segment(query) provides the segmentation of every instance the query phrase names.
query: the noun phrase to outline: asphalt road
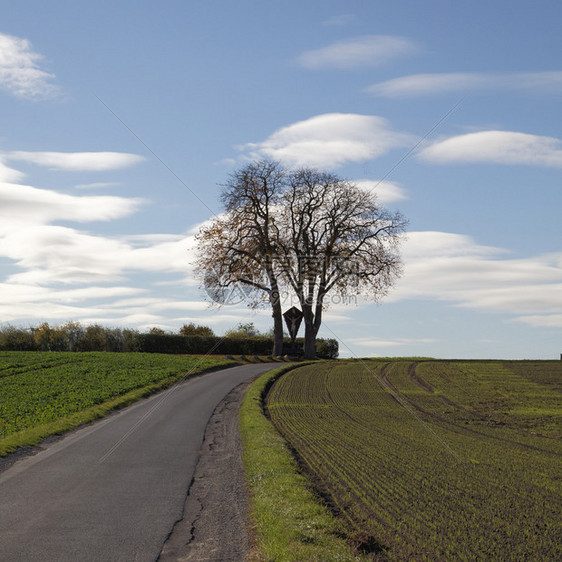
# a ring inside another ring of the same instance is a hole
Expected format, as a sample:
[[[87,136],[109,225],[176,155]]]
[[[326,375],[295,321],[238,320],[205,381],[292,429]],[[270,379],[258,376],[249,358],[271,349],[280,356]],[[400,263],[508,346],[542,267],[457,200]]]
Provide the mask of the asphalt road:
[[[237,385],[276,366],[271,364],[253,364],[211,373],[185,382],[71,434],[36,455],[19,461],[0,475],[0,561],[66,562],[155,561],[163,545],[175,522],[181,519],[185,499],[192,480],[207,423],[215,407]]]

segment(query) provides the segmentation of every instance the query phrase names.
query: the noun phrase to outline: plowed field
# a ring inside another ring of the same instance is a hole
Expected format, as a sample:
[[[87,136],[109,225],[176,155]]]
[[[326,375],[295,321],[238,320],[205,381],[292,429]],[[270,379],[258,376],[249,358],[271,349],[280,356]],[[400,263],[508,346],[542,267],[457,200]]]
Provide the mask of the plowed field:
[[[561,388],[562,362],[502,362],[390,361],[370,360],[313,364],[287,373],[274,384],[267,397],[267,410],[274,424],[291,445],[307,472],[352,533],[362,538],[362,549],[375,559],[387,560],[562,560],[561,508],[562,504]]]

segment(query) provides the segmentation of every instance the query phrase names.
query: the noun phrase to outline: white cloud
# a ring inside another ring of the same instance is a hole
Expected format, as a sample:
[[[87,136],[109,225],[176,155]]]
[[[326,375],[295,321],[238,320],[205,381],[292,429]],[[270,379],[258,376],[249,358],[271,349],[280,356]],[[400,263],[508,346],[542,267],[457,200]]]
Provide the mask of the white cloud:
[[[8,277],[0,287],[3,297],[0,314],[3,321],[27,319],[74,319],[111,325],[181,325],[183,313],[192,320],[207,324],[229,322],[231,326],[248,312],[243,306],[227,308],[224,316],[204,315],[209,305],[196,298],[177,297],[189,288],[182,282],[175,296],[170,288],[165,295],[151,292],[149,283],[141,289],[130,277],[136,273],[151,272],[169,279],[174,275],[180,278],[190,272],[189,257],[193,247],[193,238],[190,234],[141,236],[125,238],[96,236],[69,228],[49,225],[39,225],[0,236],[0,256],[13,260],[20,271]],[[406,273],[387,298],[386,303],[407,300],[436,300],[482,311],[500,313],[531,326],[560,328],[562,316],[562,253],[513,260],[505,250],[476,244],[469,236],[440,232],[412,232],[402,250]],[[352,341],[356,345],[374,348],[429,343],[424,339],[392,338],[383,341],[366,337]],[[350,322],[349,305],[334,305],[326,313],[326,322]],[[362,300],[353,308],[362,309]],[[170,319],[170,312],[175,312],[176,319]]]
[[[12,151],[4,155],[5,159],[27,162],[57,170],[74,171],[103,171],[120,169],[126,167],[136,164],[144,160],[144,157],[134,154],[115,152],[42,152]]]
[[[406,259],[417,260],[422,260],[437,258],[449,258],[459,256],[474,256],[481,258],[496,255],[505,251],[495,247],[476,245],[471,237],[465,235],[434,231],[425,231],[408,233],[408,240],[403,250],[403,254]]]
[[[127,286],[88,286],[83,288],[73,289],[56,290],[48,289],[50,299],[55,301],[65,303],[73,303],[82,302],[86,300],[95,300],[136,295],[140,293],[144,293],[145,289]],[[37,287],[33,286],[34,291],[37,291]],[[39,301],[42,299],[36,299]]]
[[[59,88],[51,83],[55,76],[41,69],[39,64],[42,60],[43,56],[35,52],[28,40],[5,34],[0,33],[0,88],[18,97],[34,100],[54,98],[60,94]]]
[[[202,312],[208,309],[207,304],[199,301],[183,301],[172,296],[168,298],[134,296],[148,293],[149,289],[127,286],[90,286],[74,289],[65,288],[61,290],[41,286],[18,283],[0,283],[0,290],[3,298],[0,304],[0,320],[8,323],[24,319],[33,324],[47,320],[51,322],[79,321],[86,325],[97,323],[108,326],[134,326],[144,329],[157,325],[167,328],[175,329],[188,321],[206,325],[228,321],[230,327],[244,317],[244,310],[235,310],[234,314],[226,315],[214,314],[210,317],[201,316]],[[178,315],[170,318],[169,311],[175,311]]]
[[[322,48],[303,53],[298,60],[302,66],[313,69],[324,68],[349,69],[365,66],[379,65],[399,56],[414,54],[420,50],[416,43],[409,39],[397,36],[379,35],[367,35],[337,42]]]
[[[117,182],[93,182],[91,183],[79,184],[74,187],[77,189],[83,190],[96,189],[102,189],[119,186],[120,184]]]
[[[134,295],[144,292],[144,290],[138,288],[122,286],[92,286],[76,289],[71,289],[57,290],[50,288],[32,285],[5,283],[0,283],[0,292],[7,297],[3,300],[12,301],[13,299],[22,300],[31,303],[39,303],[44,301],[47,296],[53,302],[63,303],[67,304],[97,299],[105,299],[111,297],[122,297]]]
[[[114,302],[105,306],[109,309],[121,309],[121,313],[136,309],[148,312],[159,313],[170,310],[181,311],[203,311],[208,309],[208,303],[201,301],[175,301],[159,297],[147,297],[143,298],[126,299]]]
[[[134,214],[145,201],[138,198],[127,198],[115,196],[76,196],[30,186],[0,181],[0,256],[13,261],[15,266],[11,275],[5,280],[12,285],[37,286],[58,284],[107,283],[125,279],[129,273],[139,271],[186,272],[189,267],[189,253],[193,247],[193,235],[146,235],[135,237],[114,237],[100,236],[75,229],[51,224],[58,222],[87,222],[116,220]],[[4,177],[18,179],[22,176],[15,170],[4,168]]]
[[[11,228],[16,224],[45,224],[55,221],[63,220],[77,222],[106,221],[124,217],[130,215],[136,211],[144,201],[138,198],[126,198],[114,196],[85,196],[79,197],[24,185],[0,182],[0,236],[7,227]]]
[[[561,282],[555,283],[534,283],[530,280],[525,283],[515,279],[514,286],[502,287],[487,287],[480,289],[475,289],[472,293],[470,301],[465,306],[471,307],[475,305],[479,308],[485,310],[508,310],[523,313],[531,313],[539,311],[548,312],[554,310],[562,311],[562,279],[561,270],[558,270],[558,278]]]
[[[79,320],[84,323],[100,322],[106,325],[158,325],[168,322],[171,311],[190,316],[207,308],[207,304],[198,300],[189,300],[182,296],[187,287],[181,279],[189,274],[194,244],[194,232],[179,234],[148,234],[129,236],[107,236],[55,224],[62,221],[86,223],[115,220],[131,215],[146,201],[141,199],[111,196],[72,195],[11,182],[20,180],[23,174],[0,164],[0,259],[6,272],[0,282],[2,301],[0,305],[0,321],[7,322],[27,320],[31,322]],[[178,283],[179,298],[166,288],[164,297],[151,298],[152,289],[164,280]],[[96,161],[65,162],[58,161],[59,168],[100,167]],[[121,166],[119,156],[109,167]],[[141,283],[134,277],[140,274],[143,278]],[[41,164],[53,163],[49,158]]]
[[[15,283],[0,283],[0,291],[3,296],[0,306],[0,317],[4,323],[25,319],[32,321],[41,321],[46,318],[64,321],[71,319],[81,320],[86,316],[95,314],[96,307],[86,304],[87,301],[135,295],[144,291],[135,287],[115,286],[108,287],[94,286],[62,291],[40,286]]]
[[[135,325],[140,326],[181,324],[183,314],[190,319],[201,317],[200,323],[235,324],[248,311],[234,307],[221,317],[204,313],[207,304],[197,299],[196,290],[185,282],[191,272],[195,227],[181,234],[148,234],[133,236],[105,236],[51,223],[58,221],[87,222],[118,219],[134,212],[143,201],[119,197],[75,196],[18,184],[0,183],[0,257],[11,264],[1,286],[3,301],[0,306],[0,318],[5,321],[56,319],[77,319],[84,322],[98,322],[108,325]],[[530,325],[557,327],[562,313],[562,253],[513,260],[505,250],[476,244],[469,236],[440,232],[411,232],[403,249],[405,275],[386,299],[388,303],[408,299],[437,300],[489,312],[498,312]],[[327,118],[329,122],[304,122],[305,137],[321,136],[331,126],[331,136],[342,131],[341,122]],[[382,129],[388,131],[378,119],[355,115],[352,120],[365,128],[362,139],[369,149],[370,134]],[[384,181],[376,189],[387,202],[405,196],[399,185]],[[328,322],[350,322],[349,307],[336,304],[325,314]],[[391,338],[389,343],[366,340],[355,344],[366,346],[415,344],[414,340]],[[284,138],[288,146],[300,140],[291,130]],[[376,180],[360,180],[361,187],[371,190]],[[317,162],[325,162],[325,154],[320,149],[314,156]],[[160,291],[163,283],[168,283],[164,296]],[[135,278],[136,274],[142,276],[142,285]],[[352,128],[343,114],[344,125]]]
[[[159,272],[171,272],[186,273],[191,270],[191,263],[194,259],[195,240],[190,233],[168,236],[166,240],[156,241],[147,240],[145,244],[141,247],[134,247],[127,260],[124,260],[124,266],[131,270]]]
[[[445,301],[461,306],[489,312],[503,313],[519,317],[526,315],[562,314],[562,253],[543,255],[521,259],[509,259],[505,250],[476,244],[470,237],[456,234],[437,232],[411,232],[402,251],[405,273],[387,298],[386,303],[408,299],[424,299]]]
[[[361,162],[381,156],[393,148],[411,144],[413,138],[409,135],[392,131],[387,121],[382,117],[356,114],[332,113],[316,116],[281,128],[261,143],[250,143],[241,148],[249,150],[252,158],[268,157],[290,166],[313,166],[332,169],[349,162]]]
[[[44,225],[31,225],[24,229],[11,229],[0,238],[0,255],[15,261],[16,266],[22,271],[9,276],[6,282],[30,285],[38,285],[100,283],[123,281],[128,274],[136,272],[181,273],[185,274],[190,268],[190,253],[193,247],[193,237],[188,235],[177,235],[160,242],[148,240],[143,244],[132,244],[126,238],[98,236],[62,226]]]
[[[404,189],[396,183],[388,181],[364,180],[358,180],[354,182],[357,186],[371,193],[374,193],[382,203],[389,203],[407,199],[408,198]]]
[[[499,131],[483,131],[452,137],[448,139],[435,142],[418,153],[418,158],[435,163],[479,163],[522,164],[555,167],[562,167],[562,142],[557,138],[533,135],[519,132]]]
[[[457,92],[502,91],[516,91],[532,93],[555,94],[562,93],[562,71],[496,73],[472,73],[468,72],[448,73],[418,74],[405,76],[375,84],[367,88],[366,92],[385,97],[409,97]]]
[[[351,345],[354,345],[371,348],[376,347],[393,347],[407,345],[432,343],[437,340],[430,338],[398,338],[390,340],[386,340],[370,337],[365,338],[360,338],[352,339],[347,342]]]
[[[87,314],[92,314],[95,310],[82,305],[74,307],[50,302],[47,298],[39,304],[35,302],[26,302],[13,300],[9,302],[0,302],[0,316],[5,323],[19,322],[23,319],[31,325],[42,322],[46,319],[52,320],[53,319],[63,322],[69,320],[81,320]]]
[[[514,319],[518,322],[523,323],[529,325],[533,327],[542,328],[556,328],[554,329],[562,328],[562,314],[547,314],[545,315],[538,315],[524,316]]]
[[[66,227],[47,225],[39,225],[15,230],[3,236],[0,254],[15,261],[16,266],[23,272],[11,274],[6,281],[10,283],[22,283],[28,285],[75,284],[88,283],[93,284],[119,281],[124,279],[122,262],[130,250],[126,244],[118,240],[100,236],[95,236]]]
[[[0,182],[18,182],[26,175],[18,170],[8,167],[4,163],[0,158]]]

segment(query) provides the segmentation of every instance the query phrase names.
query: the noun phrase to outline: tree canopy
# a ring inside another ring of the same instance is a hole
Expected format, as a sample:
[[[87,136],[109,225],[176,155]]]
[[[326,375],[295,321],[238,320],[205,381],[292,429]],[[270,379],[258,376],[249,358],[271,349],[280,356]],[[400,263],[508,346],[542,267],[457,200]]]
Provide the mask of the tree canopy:
[[[237,287],[250,307],[270,303],[274,320],[275,354],[282,348],[282,306],[296,298],[302,310],[305,327],[304,357],[314,357],[316,337],[322,323],[323,310],[329,305],[329,295],[344,296],[362,294],[376,301],[386,294],[401,273],[399,247],[407,222],[399,212],[391,213],[380,204],[375,194],[333,174],[307,168],[286,171],[278,162],[260,161],[246,166],[232,175],[223,190],[224,213],[202,228],[198,237],[198,271],[219,292]]]

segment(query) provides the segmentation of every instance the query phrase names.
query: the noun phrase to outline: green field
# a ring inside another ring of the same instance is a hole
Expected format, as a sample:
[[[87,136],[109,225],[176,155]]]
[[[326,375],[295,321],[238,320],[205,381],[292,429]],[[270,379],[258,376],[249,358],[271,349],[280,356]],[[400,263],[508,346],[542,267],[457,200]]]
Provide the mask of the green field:
[[[358,551],[380,560],[562,560],[561,508],[562,504],[561,388],[562,362],[442,361],[395,361],[367,360],[318,363],[291,371],[277,380],[267,395],[267,411],[272,421],[296,453],[300,461],[339,518],[346,534],[363,537]]]
[[[20,446],[34,444],[47,435],[61,432],[101,416],[112,410],[172,384],[186,375],[221,366],[234,365],[235,363],[220,357],[181,356],[157,354],[92,352],[88,353],[68,352],[0,352],[0,456]]]

